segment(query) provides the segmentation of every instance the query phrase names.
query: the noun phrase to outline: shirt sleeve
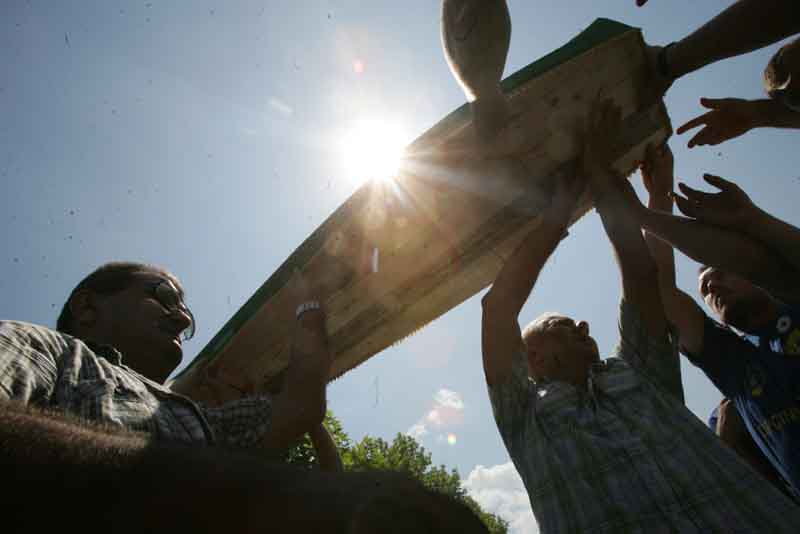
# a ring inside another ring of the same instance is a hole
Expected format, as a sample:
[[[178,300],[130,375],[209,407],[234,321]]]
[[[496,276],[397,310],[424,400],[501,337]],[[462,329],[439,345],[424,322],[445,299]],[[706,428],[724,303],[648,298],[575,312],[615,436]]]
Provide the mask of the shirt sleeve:
[[[512,362],[512,370],[505,380],[488,387],[495,420],[501,435],[508,449],[512,449],[510,445],[519,439],[524,431],[528,416],[534,396],[534,389],[533,384],[529,378],[526,358],[520,347]]]
[[[50,330],[30,324],[2,320],[0,324],[0,401],[11,401],[44,406],[48,405],[58,377],[58,361],[66,347],[66,343],[60,335]]]
[[[684,350],[685,354],[693,364],[700,368],[704,373],[726,397],[732,398],[740,393],[748,364],[754,358],[758,358],[758,349],[748,342],[740,338],[737,334],[706,316],[704,326],[703,349],[700,354],[692,354]]]
[[[677,345],[677,338],[671,325],[666,333],[660,337],[650,335],[647,331],[638,309],[623,299],[620,304],[619,328],[620,334],[620,341],[615,351],[615,355],[625,360],[628,364],[664,390],[684,403],[684,395],[681,378],[679,355]]]
[[[260,445],[270,432],[272,416],[272,404],[271,397],[261,395],[247,397],[226,403],[218,407],[201,407],[218,443],[223,444],[231,448],[244,449],[251,449]]]

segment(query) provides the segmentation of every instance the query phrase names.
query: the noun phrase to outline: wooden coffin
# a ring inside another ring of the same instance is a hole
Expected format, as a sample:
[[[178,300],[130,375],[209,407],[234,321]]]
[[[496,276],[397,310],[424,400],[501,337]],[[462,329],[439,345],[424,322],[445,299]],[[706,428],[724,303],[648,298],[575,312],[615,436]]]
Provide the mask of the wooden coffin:
[[[295,268],[302,270],[326,308],[329,337],[335,358],[329,378],[334,379],[417,330],[489,285],[518,242],[538,225],[537,213],[547,204],[553,181],[573,166],[580,149],[573,133],[598,95],[613,99],[623,110],[624,122],[617,151],[616,167],[625,177],[633,172],[648,143],[662,143],[672,132],[663,102],[645,102],[646,70],[645,44],[639,30],[611,20],[599,19],[569,43],[503,80],[502,87],[509,100],[513,115],[491,145],[476,143],[468,104],[456,109],[410,145],[400,173],[394,181],[368,183],[361,187],[297,248],[213,338],[192,363],[172,383],[173,389],[196,399],[215,404],[275,385],[287,365],[294,312],[284,290]],[[585,197],[573,217],[573,222],[592,207]]]

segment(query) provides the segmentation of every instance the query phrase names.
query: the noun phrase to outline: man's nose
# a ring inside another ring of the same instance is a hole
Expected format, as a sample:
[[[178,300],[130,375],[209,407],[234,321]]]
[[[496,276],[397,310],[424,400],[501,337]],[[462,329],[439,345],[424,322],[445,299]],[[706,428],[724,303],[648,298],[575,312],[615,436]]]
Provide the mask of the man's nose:
[[[180,308],[174,308],[170,316],[171,320],[180,331],[183,332],[189,328],[192,323],[192,319],[187,310]]]

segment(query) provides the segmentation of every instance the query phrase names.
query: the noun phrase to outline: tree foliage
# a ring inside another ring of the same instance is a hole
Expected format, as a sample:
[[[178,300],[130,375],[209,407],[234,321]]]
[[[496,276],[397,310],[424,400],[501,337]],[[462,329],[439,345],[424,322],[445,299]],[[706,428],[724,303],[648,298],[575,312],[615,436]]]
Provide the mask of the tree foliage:
[[[434,466],[430,453],[410,436],[398,433],[391,443],[379,438],[367,436],[357,443],[353,443],[333,414],[328,412],[325,419],[325,425],[337,446],[346,470],[360,471],[369,470],[387,470],[407,473],[418,480],[427,488],[443,493],[463,502],[479,516],[492,534],[506,534],[508,530],[508,523],[496,515],[483,511],[478,503],[470,497],[461,485],[459,473],[454,469],[448,470],[444,465]],[[288,452],[286,460],[290,463],[314,468],[316,461],[314,450],[308,437]]]

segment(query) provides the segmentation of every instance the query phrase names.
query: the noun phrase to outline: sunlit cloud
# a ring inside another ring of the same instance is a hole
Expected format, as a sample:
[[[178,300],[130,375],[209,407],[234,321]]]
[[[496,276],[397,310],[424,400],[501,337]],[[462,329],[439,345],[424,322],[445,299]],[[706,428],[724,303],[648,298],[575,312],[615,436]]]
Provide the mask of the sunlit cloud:
[[[284,115],[290,115],[293,113],[293,109],[286,103],[279,99],[275,97],[271,97],[268,101],[270,108]]]
[[[430,429],[435,429],[446,432],[440,434],[437,440],[441,442],[446,442],[451,446],[456,444],[457,436],[449,430],[463,423],[463,414],[465,406],[460,394],[442,387],[433,397],[433,406],[420,420],[409,428],[406,434],[418,440],[430,433]]]
[[[485,511],[496,514],[509,522],[510,534],[537,534],[539,529],[531,508],[527,492],[519,475],[512,462],[488,467],[477,465],[462,483],[463,487],[471,497],[475,499]]]

